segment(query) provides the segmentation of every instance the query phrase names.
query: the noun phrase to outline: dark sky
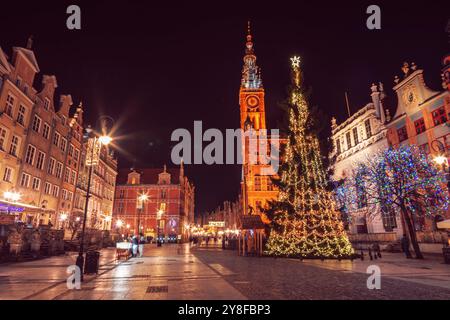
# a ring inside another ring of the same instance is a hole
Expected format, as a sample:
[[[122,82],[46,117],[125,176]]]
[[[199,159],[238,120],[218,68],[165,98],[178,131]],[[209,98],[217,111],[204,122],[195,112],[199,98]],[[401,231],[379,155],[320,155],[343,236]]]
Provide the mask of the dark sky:
[[[286,87],[289,83],[289,57],[294,54],[302,55],[305,84],[313,89],[312,102],[330,116],[335,115],[340,123],[345,117],[344,91],[348,91],[352,110],[356,111],[370,100],[370,83],[380,81],[384,82],[392,108],[397,102],[391,91],[394,75],[401,75],[400,67],[403,61],[413,61],[425,70],[425,79],[431,88],[440,89],[441,59],[449,50],[445,27],[449,18],[450,6],[447,1],[425,1],[421,6],[412,1],[297,1],[293,2],[273,1],[244,2],[233,4],[229,1],[84,1],[2,1],[0,9],[0,46],[10,55],[12,46],[25,46],[29,34],[34,35],[34,49],[42,71],[35,84],[39,89],[42,74],[56,74],[60,93],[71,93],[76,103],[81,99],[86,107],[86,122],[94,123],[100,113],[112,115],[120,128],[117,134],[124,137],[117,143],[128,152],[119,154],[120,167],[141,166],[170,165],[170,135],[175,128],[186,128],[192,131],[194,120],[202,120],[204,128],[237,128],[239,124],[238,98],[247,20],[251,19],[256,52],[266,92],[266,107],[269,127],[274,127],[282,114],[276,104],[286,97]],[[238,166],[205,166],[191,165],[185,169],[195,184],[197,212],[212,209],[224,200],[235,198],[239,191],[240,171]],[[77,3],[82,9],[82,30],[72,32],[66,28],[66,7]],[[382,15],[382,30],[371,31],[366,28],[366,7],[374,3],[380,4]]]

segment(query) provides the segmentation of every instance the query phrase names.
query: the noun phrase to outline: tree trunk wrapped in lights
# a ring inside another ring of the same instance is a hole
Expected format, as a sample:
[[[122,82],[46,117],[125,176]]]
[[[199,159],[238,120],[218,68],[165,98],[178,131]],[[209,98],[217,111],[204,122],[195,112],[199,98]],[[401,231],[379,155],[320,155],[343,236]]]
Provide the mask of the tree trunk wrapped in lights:
[[[292,86],[288,112],[289,123],[287,143],[283,152],[283,160],[279,174],[280,178],[273,182],[278,186],[280,191],[278,199],[270,203],[270,208],[266,211],[272,219],[271,230],[266,248],[268,255],[305,258],[350,258],[354,255],[354,251],[344,230],[340,215],[336,210],[332,194],[327,188],[328,183],[326,172],[323,165],[318,138],[311,128],[312,123],[309,108],[301,86],[301,77],[300,62],[298,57],[293,57],[292,62]]]

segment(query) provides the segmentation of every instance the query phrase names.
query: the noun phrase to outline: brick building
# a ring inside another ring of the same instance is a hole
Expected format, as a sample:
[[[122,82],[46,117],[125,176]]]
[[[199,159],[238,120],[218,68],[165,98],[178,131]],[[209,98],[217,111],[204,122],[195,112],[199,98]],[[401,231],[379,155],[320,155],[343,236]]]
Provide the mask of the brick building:
[[[60,105],[55,106],[54,102],[57,85],[55,76],[43,75],[40,92],[32,86],[40,70],[29,39],[27,48],[15,47],[10,61],[4,51],[0,49],[0,186],[0,200],[4,208],[22,213],[17,215],[18,219],[34,225],[51,223],[55,226],[63,222],[71,213],[80,153],[82,124],[81,119],[76,119],[79,109],[71,116],[72,99],[70,95],[60,95]],[[20,193],[20,199],[12,202],[5,198],[6,192]]]
[[[160,235],[166,237],[180,237],[184,242],[189,236],[189,226],[194,223],[194,186],[184,174],[183,163],[179,168],[152,168],[129,170],[119,170],[116,187],[114,202],[113,222],[119,232],[123,234],[137,233],[138,219],[141,228],[141,232],[148,236],[157,237],[159,225]],[[149,197],[143,204],[140,210],[138,196],[145,194]],[[118,227],[117,221],[122,221],[122,225]]]

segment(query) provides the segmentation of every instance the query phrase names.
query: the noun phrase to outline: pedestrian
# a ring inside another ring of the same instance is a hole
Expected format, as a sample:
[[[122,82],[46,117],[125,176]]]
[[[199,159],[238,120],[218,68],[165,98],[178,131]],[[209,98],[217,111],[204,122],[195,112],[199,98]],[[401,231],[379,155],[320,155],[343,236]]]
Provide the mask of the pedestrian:
[[[138,238],[135,234],[132,238],[132,256],[135,257],[137,256],[138,246]]]
[[[378,243],[374,243],[373,246],[374,253],[375,257],[381,258],[382,257],[381,254],[381,249],[379,244]]]
[[[139,257],[142,257],[143,255],[144,250],[145,238],[143,234],[141,232],[139,240]]]
[[[401,243],[402,249],[405,254],[407,259],[413,258],[412,257],[409,249],[410,245],[408,237],[407,238],[406,234],[403,234],[403,236],[401,240]]]

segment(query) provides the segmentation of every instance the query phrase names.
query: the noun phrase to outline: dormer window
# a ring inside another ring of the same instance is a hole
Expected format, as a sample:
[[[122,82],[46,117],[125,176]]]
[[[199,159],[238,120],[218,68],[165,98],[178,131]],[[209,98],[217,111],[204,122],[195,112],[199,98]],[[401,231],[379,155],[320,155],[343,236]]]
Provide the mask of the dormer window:
[[[45,98],[44,101],[44,109],[48,111],[50,106],[50,100],[47,98]]]

